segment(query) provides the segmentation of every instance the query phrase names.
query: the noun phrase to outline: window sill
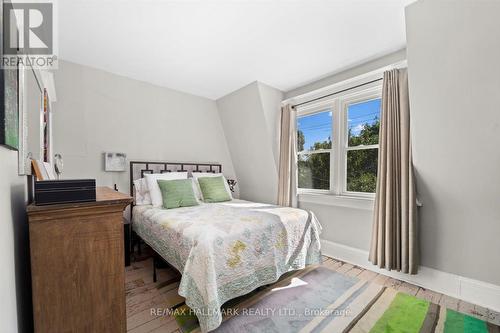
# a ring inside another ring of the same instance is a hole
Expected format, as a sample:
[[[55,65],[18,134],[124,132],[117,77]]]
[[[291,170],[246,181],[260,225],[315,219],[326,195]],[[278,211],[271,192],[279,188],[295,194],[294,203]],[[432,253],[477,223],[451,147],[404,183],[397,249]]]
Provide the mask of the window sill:
[[[308,203],[331,206],[336,206],[352,208],[372,211],[374,206],[374,198],[368,197],[360,197],[348,196],[336,195],[324,193],[298,193],[298,202]]]

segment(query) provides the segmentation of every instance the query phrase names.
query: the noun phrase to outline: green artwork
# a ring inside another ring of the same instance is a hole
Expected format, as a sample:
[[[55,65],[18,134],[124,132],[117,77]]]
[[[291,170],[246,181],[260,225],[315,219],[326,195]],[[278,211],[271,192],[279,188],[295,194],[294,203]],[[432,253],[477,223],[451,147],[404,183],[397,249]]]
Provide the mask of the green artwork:
[[[0,106],[0,144],[16,150],[19,148],[19,128],[18,83],[18,73],[17,69],[3,69],[3,84],[4,88],[3,95],[3,108]]]

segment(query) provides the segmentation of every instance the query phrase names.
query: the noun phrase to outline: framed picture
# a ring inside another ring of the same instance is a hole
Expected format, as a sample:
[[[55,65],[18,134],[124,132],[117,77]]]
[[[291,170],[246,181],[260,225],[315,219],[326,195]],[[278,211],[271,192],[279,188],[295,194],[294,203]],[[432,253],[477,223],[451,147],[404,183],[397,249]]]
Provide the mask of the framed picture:
[[[3,102],[0,108],[0,144],[5,146],[11,149],[18,150],[20,138],[19,137],[19,111],[18,96],[19,92],[18,69],[2,69],[2,78],[1,79],[3,87],[2,88]]]
[[[17,150],[19,149],[20,140],[19,131],[19,74],[17,66],[16,68],[1,68],[0,71],[0,144],[10,149]],[[3,24],[0,24],[0,41],[3,41],[3,29]],[[0,58],[3,59],[3,42],[0,44]],[[3,1],[0,4],[0,14],[3,19]]]
[[[126,154],[124,153],[120,153],[106,152],[105,154],[104,152],[104,157],[105,171],[115,172],[119,172],[126,171]]]

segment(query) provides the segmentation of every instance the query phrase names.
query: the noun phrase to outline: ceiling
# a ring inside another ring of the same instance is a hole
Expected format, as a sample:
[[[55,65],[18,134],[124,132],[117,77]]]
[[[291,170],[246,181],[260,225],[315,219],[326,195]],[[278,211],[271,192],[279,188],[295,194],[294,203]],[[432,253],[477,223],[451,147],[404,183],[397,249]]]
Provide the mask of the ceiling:
[[[413,0],[341,0],[319,1],[312,0],[290,1],[217,1],[107,0],[58,0],[59,58],[94,67],[131,78],[213,99],[217,99],[253,81],[260,81],[284,91],[290,90],[304,84],[355,65],[401,49],[405,47],[404,7]]]

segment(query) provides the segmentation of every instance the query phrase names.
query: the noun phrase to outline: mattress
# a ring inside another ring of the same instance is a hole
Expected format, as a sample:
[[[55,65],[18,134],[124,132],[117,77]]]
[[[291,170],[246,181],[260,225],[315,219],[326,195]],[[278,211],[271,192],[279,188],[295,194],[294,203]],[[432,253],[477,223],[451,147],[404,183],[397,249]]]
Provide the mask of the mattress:
[[[234,200],[223,203],[203,203],[197,206],[172,209],[167,210],[150,206],[135,206],[133,210],[133,229],[140,237],[168,262],[182,273],[179,289],[179,294],[186,299],[186,304],[192,309],[199,319],[201,330],[205,332],[217,328],[222,322],[221,306],[227,301],[250,292],[260,286],[275,282],[281,275],[289,271],[303,268],[308,265],[320,263],[321,259],[319,235],[321,231],[321,226],[313,213],[301,209],[263,204],[240,200]]]

